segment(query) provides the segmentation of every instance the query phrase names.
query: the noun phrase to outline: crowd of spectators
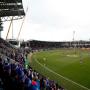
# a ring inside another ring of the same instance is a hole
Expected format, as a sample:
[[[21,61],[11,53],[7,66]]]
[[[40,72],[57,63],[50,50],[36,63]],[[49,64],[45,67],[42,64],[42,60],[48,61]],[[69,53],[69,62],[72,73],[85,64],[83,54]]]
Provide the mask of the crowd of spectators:
[[[27,58],[28,51],[27,53],[25,50],[21,49],[16,49],[13,47],[8,43],[2,39],[0,39],[0,90],[64,90],[64,89],[52,80],[50,80],[34,70],[29,66],[27,67],[29,68],[25,68],[24,62],[25,64],[25,58]]]
[[[25,60],[25,56],[27,56],[27,51],[26,53],[25,49],[21,48],[23,49],[16,48],[12,45],[4,40],[0,38],[0,53],[4,55],[4,56],[8,56],[7,57],[16,61],[23,65],[25,61],[23,60]]]

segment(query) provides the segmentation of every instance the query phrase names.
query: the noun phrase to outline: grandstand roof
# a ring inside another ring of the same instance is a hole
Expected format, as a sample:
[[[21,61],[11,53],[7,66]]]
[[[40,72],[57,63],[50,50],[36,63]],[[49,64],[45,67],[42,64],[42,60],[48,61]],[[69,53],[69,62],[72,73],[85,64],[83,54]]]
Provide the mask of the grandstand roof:
[[[9,17],[11,16],[15,17],[15,19],[23,18],[20,16],[25,16],[25,14],[22,3],[22,0],[0,0],[0,18],[1,16],[4,20],[5,22],[6,20],[5,16],[6,17],[8,17],[7,20],[11,20],[10,19]],[[17,18],[14,16],[19,16]]]

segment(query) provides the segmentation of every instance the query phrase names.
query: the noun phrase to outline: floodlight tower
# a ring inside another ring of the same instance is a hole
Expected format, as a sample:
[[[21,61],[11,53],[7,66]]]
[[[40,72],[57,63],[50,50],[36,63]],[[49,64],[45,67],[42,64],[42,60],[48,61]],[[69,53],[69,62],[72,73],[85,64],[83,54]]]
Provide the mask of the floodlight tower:
[[[74,37],[75,35],[75,31],[73,31],[73,41],[74,51],[76,55],[76,52],[75,47],[76,49],[75,41],[75,37]]]
[[[75,31],[73,31],[73,41],[74,43],[74,39]]]

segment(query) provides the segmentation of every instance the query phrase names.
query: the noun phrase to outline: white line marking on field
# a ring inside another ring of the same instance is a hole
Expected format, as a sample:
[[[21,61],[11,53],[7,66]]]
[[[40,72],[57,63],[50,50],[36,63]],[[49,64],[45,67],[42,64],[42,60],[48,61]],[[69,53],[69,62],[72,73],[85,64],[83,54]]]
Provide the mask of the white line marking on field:
[[[73,81],[61,75],[50,69],[42,64],[37,60],[35,58],[35,61],[47,70],[55,74],[60,77],[61,77],[66,80],[73,83],[73,84],[77,84],[76,85],[83,88],[87,90],[90,90],[90,89],[84,86]]]

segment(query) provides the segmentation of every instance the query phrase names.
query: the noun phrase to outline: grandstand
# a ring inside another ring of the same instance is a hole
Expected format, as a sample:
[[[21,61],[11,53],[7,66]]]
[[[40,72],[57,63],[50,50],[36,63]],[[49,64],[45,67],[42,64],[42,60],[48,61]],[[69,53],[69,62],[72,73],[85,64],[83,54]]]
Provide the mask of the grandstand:
[[[56,42],[52,41],[53,42],[48,41],[44,41],[34,40],[30,40],[32,41],[23,42],[23,44],[28,46],[34,49],[37,48],[35,49],[39,48],[38,49],[42,48],[40,49],[47,48],[45,49],[50,48],[74,48],[72,47],[81,48],[90,48],[90,41],[81,41],[83,40],[77,41],[70,41],[66,42],[68,41],[64,42],[65,41],[60,42]]]
[[[0,90],[45,90],[43,89],[48,90],[53,90],[51,89],[59,90],[57,89],[62,90],[64,90],[64,88],[59,85],[57,84],[59,83],[53,82],[55,81],[49,79],[43,75],[42,75],[36,71],[32,69],[29,65],[30,64],[25,63],[27,59],[27,55],[28,55],[30,51],[27,49],[23,48],[19,49],[18,47],[18,49],[16,48],[6,41],[0,38]]]

